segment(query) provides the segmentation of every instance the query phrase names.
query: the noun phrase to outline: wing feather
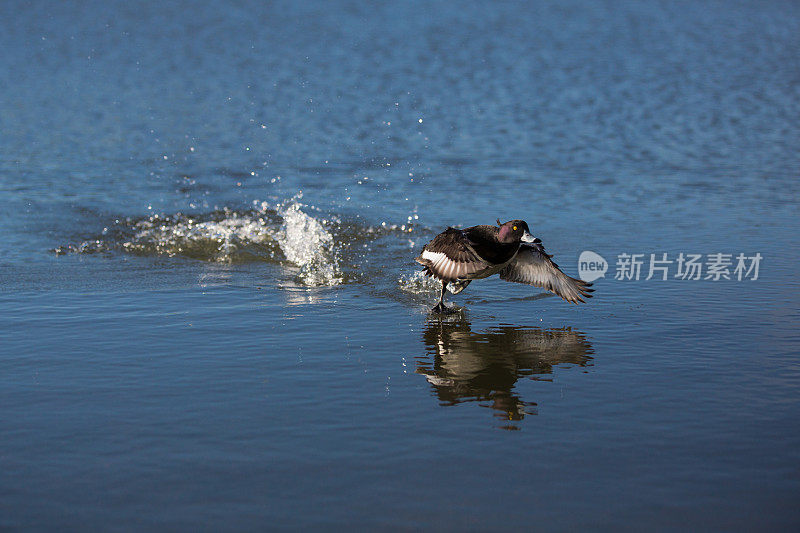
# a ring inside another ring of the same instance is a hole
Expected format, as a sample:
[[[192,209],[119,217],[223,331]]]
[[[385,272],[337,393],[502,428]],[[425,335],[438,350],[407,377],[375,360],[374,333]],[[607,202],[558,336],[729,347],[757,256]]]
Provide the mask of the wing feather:
[[[523,244],[514,259],[499,272],[500,278],[506,281],[528,284],[545,289],[572,303],[584,302],[583,298],[590,298],[593,290],[589,288],[592,284],[569,276],[562,272],[556,263],[551,260],[552,256],[547,254],[540,243],[534,244]]]
[[[425,246],[416,261],[424,266],[424,270],[426,274],[447,282],[468,278],[487,269],[490,265],[478,256],[472,247],[470,241],[463,231],[453,228],[448,228]]]

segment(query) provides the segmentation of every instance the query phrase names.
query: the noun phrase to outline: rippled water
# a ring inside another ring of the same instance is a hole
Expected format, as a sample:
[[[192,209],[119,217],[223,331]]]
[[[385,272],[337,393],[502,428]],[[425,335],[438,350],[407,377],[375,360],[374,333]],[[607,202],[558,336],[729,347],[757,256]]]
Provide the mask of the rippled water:
[[[800,190],[800,11],[793,2],[731,3],[442,3],[83,3],[77,6],[33,1],[0,4],[0,287],[0,529],[329,529],[350,526],[387,529],[797,529],[800,489],[800,316],[795,271]],[[577,275],[579,253],[591,249],[609,262],[589,304],[575,306],[530,287],[489,279],[447,298],[455,312],[442,318],[428,315],[439,289],[412,261],[424,243],[448,225],[490,224],[496,219],[524,218],[567,274]],[[730,279],[675,279],[678,254],[731,254]],[[615,279],[617,258],[623,253],[643,256],[640,280]],[[758,280],[733,274],[737,255],[762,256]],[[672,260],[667,281],[649,277],[650,253]]]

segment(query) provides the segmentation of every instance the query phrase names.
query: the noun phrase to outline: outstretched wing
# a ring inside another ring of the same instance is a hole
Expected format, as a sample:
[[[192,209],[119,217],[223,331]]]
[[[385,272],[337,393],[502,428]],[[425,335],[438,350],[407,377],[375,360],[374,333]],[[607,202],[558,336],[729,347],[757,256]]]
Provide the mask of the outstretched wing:
[[[572,303],[584,302],[583,297],[590,298],[593,289],[588,288],[593,284],[565,275],[551,259],[551,255],[547,254],[540,243],[533,244],[522,244],[515,258],[499,272],[500,278],[506,281],[528,284],[545,289]]]
[[[463,231],[455,228],[448,228],[425,246],[416,261],[424,266],[424,270],[427,275],[435,277],[446,282],[467,278],[484,270],[490,266],[476,254]]]

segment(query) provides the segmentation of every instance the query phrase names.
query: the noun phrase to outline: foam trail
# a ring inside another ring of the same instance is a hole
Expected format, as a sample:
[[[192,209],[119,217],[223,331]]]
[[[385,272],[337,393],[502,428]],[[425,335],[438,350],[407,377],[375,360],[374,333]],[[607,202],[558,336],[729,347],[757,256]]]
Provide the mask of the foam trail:
[[[119,252],[135,255],[181,257],[217,263],[235,263],[259,261],[281,265],[299,286],[332,286],[355,280],[368,271],[373,278],[380,270],[370,265],[370,256],[375,253],[374,243],[386,256],[386,246],[396,246],[396,239],[381,240],[388,236],[406,235],[412,231],[412,224],[397,225],[384,222],[377,226],[368,225],[357,219],[343,221],[335,214],[323,218],[299,201],[303,197],[299,194],[281,203],[254,201],[250,208],[238,210],[226,208],[203,214],[154,214],[143,218],[117,218],[97,236],[76,244],[65,244],[54,249],[56,254],[111,254]]]
[[[152,217],[140,221],[133,225],[134,234],[119,245],[123,250],[138,254],[151,254],[172,256],[183,255],[194,258],[219,262],[230,262],[247,259],[252,253],[273,257],[275,252],[273,230],[264,218],[250,216],[226,210],[216,219],[200,221],[193,217],[187,217],[179,214],[172,217]]]

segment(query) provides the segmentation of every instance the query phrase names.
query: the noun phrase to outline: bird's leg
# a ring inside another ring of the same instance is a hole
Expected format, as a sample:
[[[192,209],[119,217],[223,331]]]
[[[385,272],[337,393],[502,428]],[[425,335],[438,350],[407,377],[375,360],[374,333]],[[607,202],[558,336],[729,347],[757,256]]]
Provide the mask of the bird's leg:
[[[438,303],[432,310],[432,312],[441,313],[446,312],[447,308],[444,304],[444,298],[446,290],[447,282],[442,279],[442,287],[441,292],[440,299]]]

